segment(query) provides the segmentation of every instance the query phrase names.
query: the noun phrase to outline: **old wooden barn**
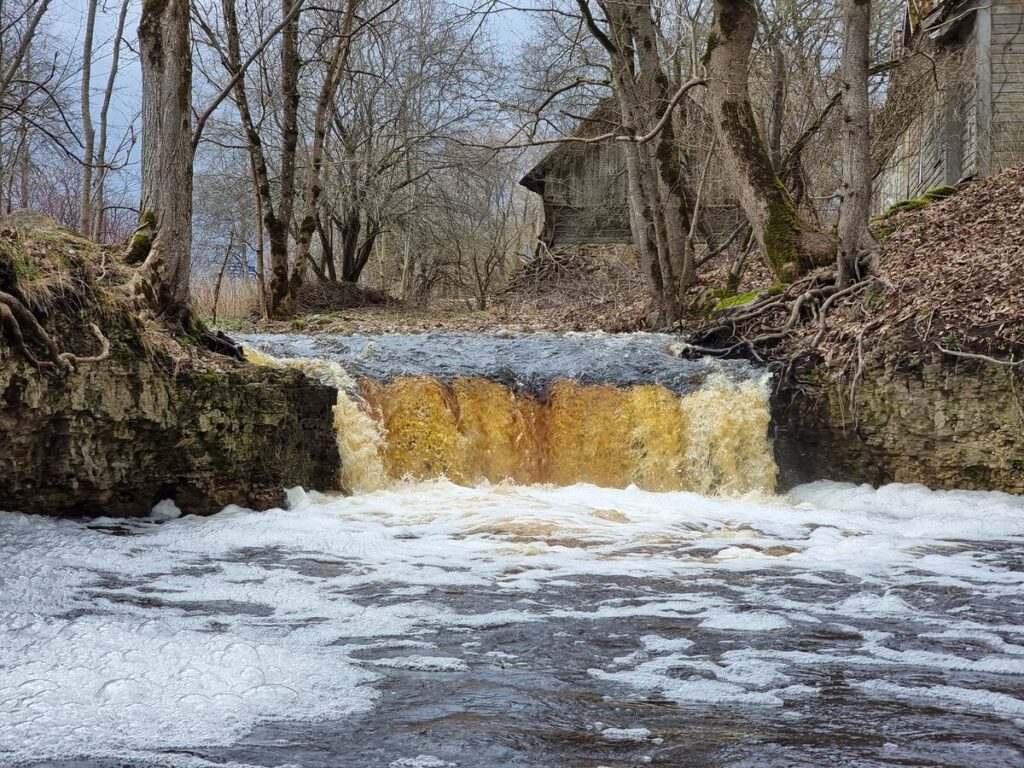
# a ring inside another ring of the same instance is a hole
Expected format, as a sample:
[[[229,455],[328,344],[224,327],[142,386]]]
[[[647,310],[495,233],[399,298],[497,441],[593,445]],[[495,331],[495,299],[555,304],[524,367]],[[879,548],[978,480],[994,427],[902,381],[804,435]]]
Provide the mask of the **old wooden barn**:
[[[544,218],[538,240],[548,247],[575,245],[624,244],[632,241],[628,201],[628,185],[624,145],[613,141],[587,142],[567,141],[546,154],[521,180],[520,184],[542,197]],[[700,240],[713,244],[720,237],[727,236],[743,219],[719,171],[720,165],[712,163],[701,208],[703,212],[697,233]],[[686,158],[686,167],[702,172],[705,162],[710,127],[696,105],[689,103],[687,121],[693,128],[681,149]],[[614,130],[620,123],[614,99],[609,98],[602,101],[579,125],[570,137],[577,139],[591,138]]]
[[[873,206],[877,212],[900,200],[919,197],[928,190],[974,176],[985,176],[1024,162],[1024,6],[1021,0],[910,0],[903,28],[894,40],[895,55],[899,60],[886,103],[875,119],[873,161],[876,170]]]

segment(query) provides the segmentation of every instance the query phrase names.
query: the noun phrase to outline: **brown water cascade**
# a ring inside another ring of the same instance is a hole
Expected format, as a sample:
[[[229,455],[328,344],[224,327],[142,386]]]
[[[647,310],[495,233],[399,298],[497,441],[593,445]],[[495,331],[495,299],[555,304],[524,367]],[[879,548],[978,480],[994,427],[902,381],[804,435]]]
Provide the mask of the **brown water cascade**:
[[[372,491],[402,480],[422,481],[444,476],[457,484],[471,486],[483,481],[567,485],[589,483],[606,487],[636,486],[653,491],[688,490],[704,493],[772,492],[777,473],[767,435],[769,416],[764,381],[753,379],[738,382],[712,376],[699,389],[680,395],[659,384],[608,385],[555,380],[543,398],[516,391],[504,384],[479,378],[455,377],[447,381],[427,375],[399,376],[387,382],[352,378],[337,361],[303,358],[276,359],[250,349],[248,356],[257,363],[294,366],[339,388],[335,417],[342,462],[341,487],[352,493]]]

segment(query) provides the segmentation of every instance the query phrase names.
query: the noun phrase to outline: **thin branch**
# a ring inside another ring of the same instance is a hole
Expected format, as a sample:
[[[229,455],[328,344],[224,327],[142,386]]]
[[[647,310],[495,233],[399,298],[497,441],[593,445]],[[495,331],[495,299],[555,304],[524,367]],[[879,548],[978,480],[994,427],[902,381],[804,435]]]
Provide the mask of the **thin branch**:
[[[950,356],[978,360],[997,365],[1007,367],[1015,367],[1024,364],[1024,359],[1015,361],[1013,360],[1007,361],[994,358],[987,355],[963,352],[948,349],[938,344],[937,348],[942,352]]]

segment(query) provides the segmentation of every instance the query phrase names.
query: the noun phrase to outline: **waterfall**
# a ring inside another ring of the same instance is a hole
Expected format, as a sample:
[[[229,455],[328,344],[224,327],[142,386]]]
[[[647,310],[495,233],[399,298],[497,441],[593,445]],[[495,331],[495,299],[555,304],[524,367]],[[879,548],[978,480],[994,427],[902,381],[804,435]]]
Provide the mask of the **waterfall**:
[[[340,486],[349,493],[366,493],[406,479],[420,481],[443,477],[469,487],[483,481],[568,485],[583,483],[622,488],[633,484],[644,490],[736,494],[773,491],[777,472],[768,438],[769,411],[765,376],[736,381],[722,375],[710,375],[697,390],[679,394],[660,384],[609,385],[556,379],[542,398],[484,378],[405,375],[384,382],[354,377],[337,361],[309,358],[276,358],[247,347],[247,359],[258,364],[295,367],[339,390],[334,415],[341,465]]]

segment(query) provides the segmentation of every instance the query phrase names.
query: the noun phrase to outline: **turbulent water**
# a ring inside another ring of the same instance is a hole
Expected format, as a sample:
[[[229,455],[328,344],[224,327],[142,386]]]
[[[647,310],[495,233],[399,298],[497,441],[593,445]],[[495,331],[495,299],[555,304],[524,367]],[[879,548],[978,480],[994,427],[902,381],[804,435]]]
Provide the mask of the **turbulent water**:
[[[292,508],[260,514],[231,508],[210,519],[161,517],[130,523],[100,520],[87,523],[0,514],[0,764],[86,765],[416,766],[585,766],[1022,765],[1024,714],[1024,501],[999,494],[930,492],[906,485],[874,490],[827,483],[802,487],[786,498],[731,499],[579,486],[561,488],[502,485],[470,489],[435,480],[351,498],[294,495]]]
[[[270,351],[342,388],[335,413],[347,484],[367,492],[345,497],[291,491],[289,508],[258,513],[231,507],[210,518],[182,517],[166,502],[145,519],[67,521],[0,512],[0,764],[71,768],[129,766],[286,766],[290,768],[583,768],[639,766],[1024,766],[1024,499],[995,493],[934,492],[915,486],[860,487],[822,482],[779,496],[770,494],[763,382],[744,368],[714,370],[673,360],[658,337],[638,337],[654,350],[613,370],[617,341],[591,340],[590,379],[565,370],[530,384],[470,376],[468,371],[386,361],[373,373],[290,344]],[[457,468],[475,453],[495,453],[473,470],[484,476],[539,452],[543,459],[520,480],[550,479],[553,444],[611,485],[636,481],[693,487],[705,493],[575,485],[471,482],[473,471],[448,479],[400,480],[390,443],[408,441],[422,451],[446,433],[457,447],[447,464],[430,464],[423,472]],[[537,409],[533,433],[519,425],[475,432],[468,424],[505,402],[508,414]],[[560,386],[584,404],[563,420],[576,442],[550,440]],[[428,390],[442,404],[412,419],[403,434],[383,412],[413,408]],[[586,450],[589,440],[601,440],[628,472]],[[669,439],[687,458],[674,464],[653,449]],[[510,433],[535,435],[532,449],[507,441]],[[661,421],[640,419],[632,402],[654,409]]]
[[[338,388],[339,396],[335,411],[342,465],[341,486],[356,493],[376,490],[402,479],[426,480],[443,477],[469,487],[483,480],[564,485],[587,482],[609,487],[739,493],[774,488],[776,471],[768,441],[767,382],[763,375],[745,364],[681,360],[671,354],[672,337],[646,333],[617,337],[582,335],[506,338],[482,335],[432,334],[418,336],[354,337],[247,337],[247,356],[256,363],[296,366]]]

